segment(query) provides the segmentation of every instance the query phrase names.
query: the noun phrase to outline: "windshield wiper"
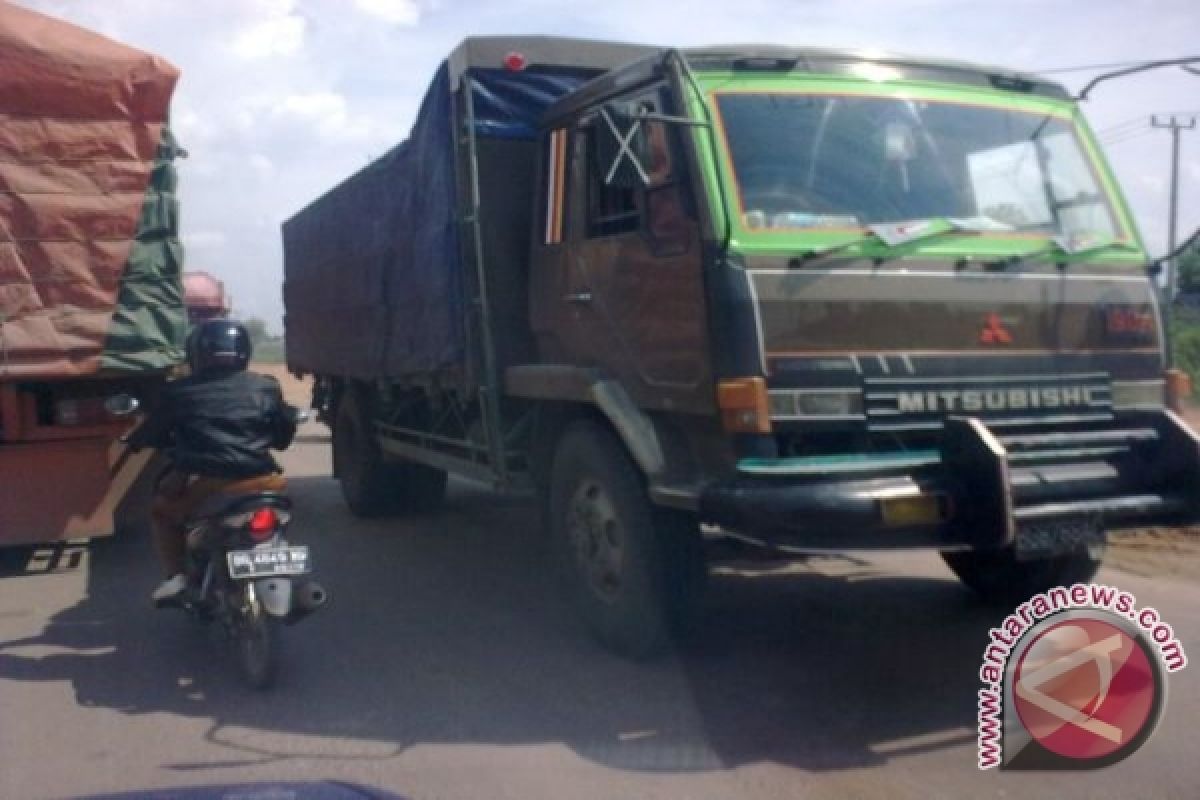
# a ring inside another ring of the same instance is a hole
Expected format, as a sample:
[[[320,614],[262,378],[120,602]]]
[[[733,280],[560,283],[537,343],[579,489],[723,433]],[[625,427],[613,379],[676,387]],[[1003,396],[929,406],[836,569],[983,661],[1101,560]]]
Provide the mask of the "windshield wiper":
[[[984,217],[961,218],[933,217],[924,219],[892,223],[879,223],[868,225],[865,233],[858,237],[829,247],[810,250],[793,260],[790,265],[798,267],[827,257],[850,248],[870,242],[878,242],[886,249],[883,253],[874,257],[876,265],[897,256],[896,250],[904,245],[937,238],[952,234],[967,235],[1008,230],[1007,226]]]
[[[1046,246],[1024,253],[1010,256],[984,265],[993,268],[1002,268],[1021,265],[1032,259],[1050,255],[1073,257],[1092,255],[1106,251],[1113,250],[1124,252],[1140,252],[1136,246],[1127,242],[1085,234],[1079,235],[1060,234],[1051,238]],[[1058,263],[1064,267],[1068,262],[1061,257]]]

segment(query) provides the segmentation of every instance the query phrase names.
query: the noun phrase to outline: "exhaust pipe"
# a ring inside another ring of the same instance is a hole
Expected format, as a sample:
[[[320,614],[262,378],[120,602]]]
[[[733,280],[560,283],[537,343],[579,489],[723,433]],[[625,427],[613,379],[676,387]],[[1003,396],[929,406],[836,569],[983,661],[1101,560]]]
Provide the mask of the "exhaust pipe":
[[[293,594],[293,607],[285,619],[286,624],[293,624],[303,619],[326,604],[328,600],[328,591],[316,581],[307,581],[294,587]]]

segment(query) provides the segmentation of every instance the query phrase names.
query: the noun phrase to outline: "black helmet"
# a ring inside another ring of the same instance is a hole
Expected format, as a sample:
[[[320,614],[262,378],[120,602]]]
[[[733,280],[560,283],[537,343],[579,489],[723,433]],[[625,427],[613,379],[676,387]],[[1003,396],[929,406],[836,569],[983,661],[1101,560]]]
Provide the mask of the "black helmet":
[[[187,340],[187,359],[193,375],[216,370],[245,370],[252,354],[252,347],[248,331],[239,321],[226,319],[213,319],[201,323],[194,328]]]

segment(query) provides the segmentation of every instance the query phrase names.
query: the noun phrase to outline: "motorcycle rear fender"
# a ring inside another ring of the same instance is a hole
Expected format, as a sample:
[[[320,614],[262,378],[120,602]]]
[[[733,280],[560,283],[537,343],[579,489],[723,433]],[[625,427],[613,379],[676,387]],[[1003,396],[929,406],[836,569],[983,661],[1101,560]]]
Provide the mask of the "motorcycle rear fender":
[[[286,617],[291,610],[293,581],[287,577],[276,576],[254,580],[255,593],[266,613],[275,617]]]

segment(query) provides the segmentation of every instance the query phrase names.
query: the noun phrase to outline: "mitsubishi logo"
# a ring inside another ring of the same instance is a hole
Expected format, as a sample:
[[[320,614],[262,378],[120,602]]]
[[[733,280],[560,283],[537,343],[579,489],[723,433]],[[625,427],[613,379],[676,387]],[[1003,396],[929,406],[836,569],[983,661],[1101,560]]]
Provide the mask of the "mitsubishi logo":
[[[983,328],[980,333],[979,340],[981,344],[1012,344],[1012,335],[1004,325],[997,313],[993,312],[988,314]]]

